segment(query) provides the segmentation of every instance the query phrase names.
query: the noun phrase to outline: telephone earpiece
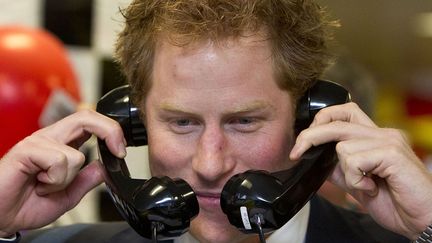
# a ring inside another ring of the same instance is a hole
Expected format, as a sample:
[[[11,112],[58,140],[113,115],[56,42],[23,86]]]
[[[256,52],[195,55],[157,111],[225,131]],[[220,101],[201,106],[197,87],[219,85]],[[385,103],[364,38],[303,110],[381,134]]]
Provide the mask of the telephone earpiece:
[[[278,229],[291,219],[309,200],[321,186],[336,165],[335,154],[335,143],[327,143],[310,149],[303,155],[301,160],[293,167],[287,170],[272,173],[265,171],[251,170],[235,175],[225,184],[221,196],[221,206],[223,211],[227,216],[231,224],[235,226],[244,233],[257,233],[261,236],[265,233]],[[350,99],[350,95],[342,86],[329,81],[319,81],[300,99],[297,105],[297,116],[294,130],[297,135],[311,123],[315,114],[321,109],[333,105],[347,103]]]
[[[188,230],[191,220],[198,214],[199,210],[198,202],[194,192],[190,186],[182,179],[173,179],[166,177],[153,177],[149,180],[137,179],[131,178],[126,162],[112,155],[107,146],[105,141],[98,139],[98,146],[101,160],[105,168],[108,189],[118,210],[129,224],[142,236],[154,240],[179,236]],[[143,124],[140,120],[138,110],[129,101],[129,86],[123,86],[113,90],[100,99],[97,105],[97,111],[119,122],[122,128],[128,146],[139,146],[147,144],[147,137],[145,128]]]

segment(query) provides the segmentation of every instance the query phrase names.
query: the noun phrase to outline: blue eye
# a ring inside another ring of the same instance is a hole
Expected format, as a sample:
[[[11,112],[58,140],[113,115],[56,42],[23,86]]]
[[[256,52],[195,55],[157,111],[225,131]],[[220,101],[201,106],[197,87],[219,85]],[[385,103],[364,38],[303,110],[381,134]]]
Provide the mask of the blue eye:
[[[248,133],[256,131],[262,126],[261,120],[257,118],[253,117],[235,117],[237,118],[230,119],[228,123],[230,127],[239,132],[246,133]]]
[[[244,117],[246,118],[241,118],[237,119],[237,123],[245,125],[250,124],[254,121],[252,118],[250,118]]]
[[[193,119],[185,118],[174,118],[169,122],[171,131],[172,131],[175,133],[181,134],[185,134],[189,133],[193,131],[198,127],[199,123],[199,122]]]
[[[175,121],[176,125],[181,126],[186,126],[191,125],[191,121],[188,119],[180,119]]]
[[[230,123],[233,124],[245,125],[249,125],[255,122],[256,120],[256,119],[248,117],[238,117],[240,118],[235,118],[230,120]]]

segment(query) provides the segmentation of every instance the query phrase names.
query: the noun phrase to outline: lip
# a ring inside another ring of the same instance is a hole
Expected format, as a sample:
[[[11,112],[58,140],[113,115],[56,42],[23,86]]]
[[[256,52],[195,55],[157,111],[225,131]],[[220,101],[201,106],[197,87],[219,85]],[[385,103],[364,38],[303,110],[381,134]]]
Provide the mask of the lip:
[[[220,206],[220,193],[201,192],[196,192],[196,194],[200,207],[206,209],[210,209],[219,208]]]

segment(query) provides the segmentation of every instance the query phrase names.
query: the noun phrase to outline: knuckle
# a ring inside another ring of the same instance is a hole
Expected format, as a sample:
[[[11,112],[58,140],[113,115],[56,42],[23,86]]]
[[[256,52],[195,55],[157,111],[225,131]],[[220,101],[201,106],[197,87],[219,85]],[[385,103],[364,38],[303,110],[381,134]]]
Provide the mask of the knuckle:
[[[116,139],[116,138],[120,138],[124,136],[123,131],[119,123],[115,122],[113,122],[113,125],[108,128],[109,130],[109,131],[104,138],[105,139],[112,141]]]
[[[86,158],[84,154],[85,153],[79,152],[77,152],[77,158],[76,160],[80,163],[81,163],[85,162]]]
[[[346,143],[342,142],[338,142],[336,145],[336,152],[340,155],[348,154],[347,153],[347,147]]]
[[[96,111],[94,111],[90,109],[84,109],[80,110],[74,114],[78,117],[82,117],[85,116],[83,117],[93,116],[95,112]]]
[[[325,118],[327,115],[327,109],[322,109],[315,115],[314,119],[318,122],[322,122],[321,121],[325,120]]]
[[[334,123],[334,125],[339,127],[340,126],[345,126],[346,122],[341,120],[336,120],[332,123]]]
[[[308,131],[306,130],[304,130],[300,132],[297,137],[297,141],[300,141],[307,140],[308,136]]]
[[[71,160],[70,163],[72,168],[77,169],[82,168],[80,167],[84,164],[86,157],[85,159],[85,155],[81,152],[79,151],[75,151],[71,156]]]
[[[49,158],[50,160],[50,166],[53,167],[58,167],[61,169],[65,169],[67,168],[67,164],[68,162],[66,154],[65,155],[62,151],[52,150]]]
[[[72,149],[70,153],[71,160],[78,162],[81,162],[85,160],[85,156],[83,152],[79,150],[75,149]]]
[[[96,112],[89,109],[83,109],[76,112],[70,116],[68,118],[75,121],[79,124],[85,124],[86,122],[87,121],[92,120]]]
[[[32,141],[34,140],[32,136],[28,136],[17,143],[15,144],[14,148],[18,150],[24,149],[25,147],[29,146],[33,146],[35,143]]]
[[[22,141],[17,142],[11,150],[20,151],[25,152],[23,151],[28,151],[29,148],[36,148],[40,146],[41,145],[39,137],[36,135],[30,135],[21,140]]]
[[[401,151],[399,147],[395,145],[388,145],[386,149],[386,153],[389,159],[393,160],[393,158],[397,157],[398,154],[400,154],[400,150]]]
[[[407,133],[401,130],[392,128],[385,128],[385,131],[387,135],[389,138],[388,140],[392,145],[400,147],[404,146],[404,144],[409,143],[409,138]]]
[[[115,132],[119,135],[123,134],[122,128],[118,122],[114,122],[114,124],[113,128]]]
[[[400,130],[393,128],[385,128],[385,130],[388,135],[389,136],[395,139],[404,139],[404,135],[402,134],[401,130]]]
[[[75,119],[77,120],[79,124],[84,124],[86,120],[91,119],[92,119],[91,117],[93,113],[91,110],[85,109],[83,110],[81,110],[73,114],[74,118]]]
[[[357,167],[356,165],[357,161],[355,157],[356,156],[351,155],[347,155],[346,157],[345,155],[346,167],[347,165],[347,170],[354,170],[351,168],[355,168]]]
[[[348,109],[352,109],[359,110],[360,108],[357,103],[353,102],[349,102],[345,104],[348,108]]]

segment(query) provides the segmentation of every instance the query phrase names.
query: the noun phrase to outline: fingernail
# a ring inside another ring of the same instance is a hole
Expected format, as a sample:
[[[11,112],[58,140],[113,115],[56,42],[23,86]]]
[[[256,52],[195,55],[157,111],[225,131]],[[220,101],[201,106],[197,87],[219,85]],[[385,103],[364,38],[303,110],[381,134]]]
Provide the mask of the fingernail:
[[[367,191],[367,194],[371,197],[375,197],[378,193],[378,189],[375,187],[374,189]]]
[[[290,154],[289,153],[289,158],[292,160],[296,159],[296,155],[292,150]]]
[[[290,153],[289,157],[291,158],[289,159],[296,160],[298,157],[298,150],[296,146],[294,146]]]
[[[119,151],[117,155],[119,158],[124,158],[126,155],[127,154],[125,146],[122,144],[120,144],[118,148],[118,152]]]

